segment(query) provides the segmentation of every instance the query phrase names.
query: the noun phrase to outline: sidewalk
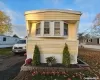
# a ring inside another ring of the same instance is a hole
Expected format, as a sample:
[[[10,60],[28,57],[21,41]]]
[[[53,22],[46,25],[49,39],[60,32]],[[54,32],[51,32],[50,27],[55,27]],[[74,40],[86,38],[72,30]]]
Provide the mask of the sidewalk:
[[[100,45],[80,45],[82,46],[78,46],[80,47],[92,50],[99,51],[100,51]]]

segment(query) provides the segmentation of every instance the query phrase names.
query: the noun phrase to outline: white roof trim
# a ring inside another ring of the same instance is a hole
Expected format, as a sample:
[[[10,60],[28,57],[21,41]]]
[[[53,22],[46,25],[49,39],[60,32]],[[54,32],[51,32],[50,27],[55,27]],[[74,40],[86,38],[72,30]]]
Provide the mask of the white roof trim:
[[[79,11],[67,10],[54,9],[49,9],[45,10],[37,10],[27,11],[26,10],[25,15],[28,14],[36,13],[43,12],[50,12],[54,11],[61,12],[70,13],[77,14],[81,15],[82,13]]]

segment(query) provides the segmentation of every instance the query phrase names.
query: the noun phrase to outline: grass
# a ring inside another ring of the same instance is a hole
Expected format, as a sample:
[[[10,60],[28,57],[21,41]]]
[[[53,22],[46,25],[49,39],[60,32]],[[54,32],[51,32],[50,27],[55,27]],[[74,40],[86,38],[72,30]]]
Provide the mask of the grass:
[[[2,48],[4,49],[0,49],[0,55],[11,55],[12,48]]]

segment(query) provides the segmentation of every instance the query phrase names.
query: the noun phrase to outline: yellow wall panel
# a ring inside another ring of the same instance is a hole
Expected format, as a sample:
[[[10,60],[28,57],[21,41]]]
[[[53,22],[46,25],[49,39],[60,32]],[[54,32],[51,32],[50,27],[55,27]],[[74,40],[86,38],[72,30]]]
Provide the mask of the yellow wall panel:
[[[61,12],[44,12],[42,13],[37,13],[29,14],[25,15],[27,21],[28,20],[79,20],[80,19],[80,15],[74,14],[69,13],[71,14],[67,13]]]

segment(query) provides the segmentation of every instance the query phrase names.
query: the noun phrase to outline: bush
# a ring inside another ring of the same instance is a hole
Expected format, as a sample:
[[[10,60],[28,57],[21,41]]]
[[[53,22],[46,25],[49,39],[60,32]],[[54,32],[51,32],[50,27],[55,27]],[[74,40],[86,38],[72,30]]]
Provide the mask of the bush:
[[[26,59],[25,62],[26,65],[30,65],[32,61],[32,59],[30,58],[28,59]]]
[[[35,45],[34,53],[33,58],[32,64],[35,65],[39,65],[40,63],[40,53],[39,49],[37,45]]]
[[[65,46],[63,52],[63,58],[62,63],[67,66],[70,64],[70,53],[69,53],[67,44],[65,42]]]
[[[52,57],[48,57],[47,56],[46,61],[49,65],[51,62],[51,65],[56,63],[56,61],[55,57],[51,56]]]

